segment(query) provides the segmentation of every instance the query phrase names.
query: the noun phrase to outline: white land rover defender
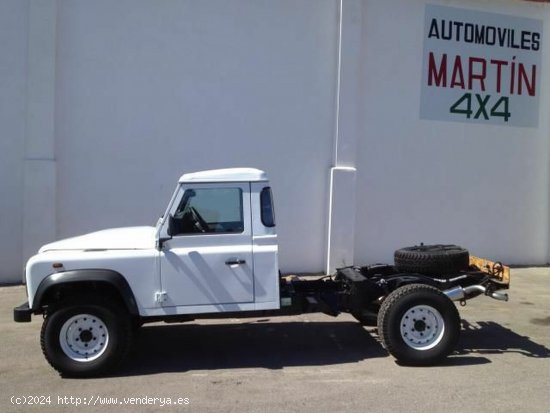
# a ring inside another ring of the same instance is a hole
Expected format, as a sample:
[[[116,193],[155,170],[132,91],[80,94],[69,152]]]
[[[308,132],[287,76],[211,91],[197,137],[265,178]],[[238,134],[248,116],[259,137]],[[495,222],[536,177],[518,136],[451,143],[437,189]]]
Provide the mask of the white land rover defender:
[[[395,252],[395,264],[342,268],[326,278],[282,277],[279,272],[277,254],[278,248],[272,195],[266,173],[250,168],[234,168],[185,174],[181,178],[164,214],[154,227],[136,227],[105,230],[44,245],[27,263],[25,273],[28,302],[14,309],[14,321],[29,322],[32,314],[42,314],[41,346],[47,361],[63,375],[84,377],[103,374],[118,365],[127,353],[134,333],[143,323],[158,321],[190,321],[200,318],[255,317],[321,312],[334,316],[344,312],[350,313],[363,324],[376,325],[385,348],[402,363],[423,365],[436,363],[452,351],[459,337],[460,321],[454,301],[463,301],[482,294],[501,300],[507,300],[507,295],[496,291],[508,288],[510,275],[508,266],[469,256],[468,250],[452,245],[423,245],[401,249]]]

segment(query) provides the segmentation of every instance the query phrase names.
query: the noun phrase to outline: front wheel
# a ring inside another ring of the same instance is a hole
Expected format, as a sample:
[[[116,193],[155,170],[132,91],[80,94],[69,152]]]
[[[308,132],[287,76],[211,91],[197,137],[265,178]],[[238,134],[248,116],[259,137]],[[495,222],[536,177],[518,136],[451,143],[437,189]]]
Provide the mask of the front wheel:
[[[438,362],[450,354],[455,347],[459,337],[460,329],[460,319],[458,311],[453,302],[439,290],[431,286],[420,284],[411,284],[399,288],[392,292],[384,301],[378,315],[378,332],[386,349],[401,363],[415,365],[430,365]]]
[[[129,317],[119,306],[109,302],[92,301],[88,304],[68,304],[61,306],[44,320],[41,332],[41,347],[46,358],[52,367],[65,376],[80,377],[96,376],[107,372],[115,367],[122,361],[128,350],[131,339],[131,325]]]

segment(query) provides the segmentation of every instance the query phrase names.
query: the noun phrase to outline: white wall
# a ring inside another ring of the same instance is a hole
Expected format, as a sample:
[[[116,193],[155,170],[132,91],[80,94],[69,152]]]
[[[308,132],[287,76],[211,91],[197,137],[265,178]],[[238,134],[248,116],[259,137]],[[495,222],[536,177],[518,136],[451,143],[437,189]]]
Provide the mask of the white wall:
[[[21,281],[22,255],[22,237],[21,233],[22,219],[22,211],[23,155],[25,138],[25,103],[27,60],[27,34],[28,2],[17,0],[3,1],[0,4],[0,150],[0,280],[7,282]]]
[[[539,128],[520,128],[421,120],[419,116],[425,0],[343,0],[343,13],[339,12],[340,0],[127,1],[0,0],[0,186],[0,281],[17,281],[24,260],[45,241],[112,226],[153,224],[165,206],[179,176],[185,172],[218,167],[255,166],[270,172],[276,197],[282,271],[321,271],[352,259],[357,263],[390,262],[395,248],[420,242],[455,242],[477,254],[516,264],[539,264],[549,261],[549,189],[550,87],[550,41],[548,31],[544,34]],[[550,20],[549,5],[510,0],[454,1],[429,0],[433,3]],[[332,167],[345,171],[344,183],[331,191],[336,197],[329,203],[329,175]],[[327,255],[329,204],[332,208],[331,254]]]
[[[186,1],[68,1],[60,3],[58,18],[58,75],[56,116],[58,185],[58,237],[65,237],[104,227],[154,223],[164,209],[178,178],[183,172],[220,167],[245,166],[259,167],[269,172],[275,192],[282,270],[319,271],[324,267],[329,170],[332,160],[337,57],[337,2],[332,0],[278,1],[220,1]]]
[[[419,113],[423,42],[424,7],[427,0],[401,0],[397,1],[365,0],[364,4],[362,89],[363,93],[362,110],[364,115],[361,135],[358,139],[357,216],[355,254],[357,262],[391,261],[393,251],[398,247],[420,243],[458,243],[470,249],[473,253],[516,264],[539,264],[548,262],[548,151],[550,101],[549,97],[550,39],[547,29],[544,34],[539,128],[519,128],[420,120]],[[429,0],[433,3],[543,19],[549,21],[548,7],[542,5],[513,1],[450,1],[440,2]]]

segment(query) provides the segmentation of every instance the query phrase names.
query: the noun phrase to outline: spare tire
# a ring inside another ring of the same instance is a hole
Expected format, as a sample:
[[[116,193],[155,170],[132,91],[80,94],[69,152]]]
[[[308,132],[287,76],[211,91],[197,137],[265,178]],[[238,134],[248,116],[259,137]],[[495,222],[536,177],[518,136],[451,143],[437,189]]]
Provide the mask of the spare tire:
[[[397,271],[407,273],[417,273],[430,276],[448,278],[449,275],[454,275],[469,268],[469,251],[457,245],[422,245],[402,248],[394,252],[394,260]]]

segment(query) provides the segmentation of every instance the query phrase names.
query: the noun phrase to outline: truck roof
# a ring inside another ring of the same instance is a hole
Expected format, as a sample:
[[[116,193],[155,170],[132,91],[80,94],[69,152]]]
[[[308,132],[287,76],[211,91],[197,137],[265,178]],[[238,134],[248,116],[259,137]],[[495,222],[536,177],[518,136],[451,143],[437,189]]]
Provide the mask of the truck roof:
[[[227,168],[225,169],[221,169],[207,170],[183,174],[178,181],[181,183],[194,182],[192,183],[202,182],[206,183],[213,182],[240,182],[263,181],[268,181],[267,175],[264,171],[253,168]]]

